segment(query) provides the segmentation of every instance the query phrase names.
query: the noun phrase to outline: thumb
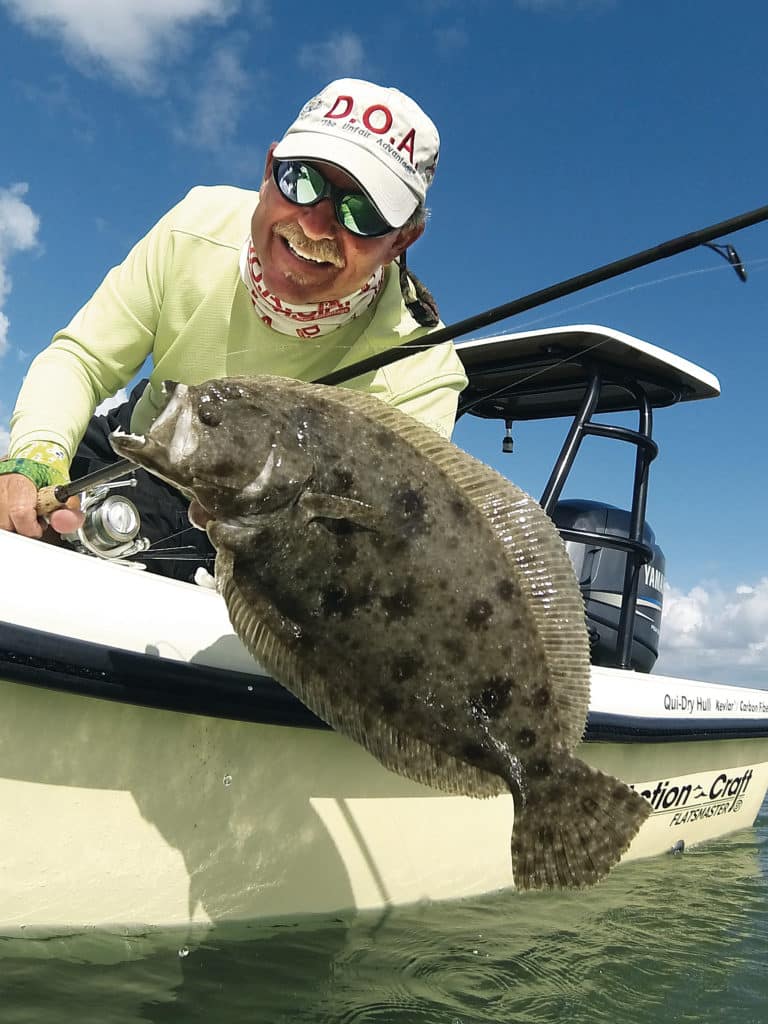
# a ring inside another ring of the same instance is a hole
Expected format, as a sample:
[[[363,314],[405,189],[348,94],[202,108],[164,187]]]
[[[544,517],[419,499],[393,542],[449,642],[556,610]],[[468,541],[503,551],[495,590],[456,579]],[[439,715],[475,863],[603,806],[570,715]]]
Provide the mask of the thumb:
[[[80,510],[80,502],[78,496],[73,496],[68,499],[66,503],[66,507],[54,510],[49,517],[49,522],[52,528],[59,533],[69,533],[74,532],[82,526],[85,518],[83,514]]]

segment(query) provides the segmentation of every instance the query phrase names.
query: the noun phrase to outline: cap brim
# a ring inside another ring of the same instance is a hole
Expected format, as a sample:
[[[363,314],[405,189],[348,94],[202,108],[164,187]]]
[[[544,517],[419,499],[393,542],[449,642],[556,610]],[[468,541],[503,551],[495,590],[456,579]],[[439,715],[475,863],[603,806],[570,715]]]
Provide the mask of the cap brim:
[[[356,179],[371,198],[386,221],[394,228],[402,227],[417,208],[419,199],[383,162],[352,141],[325,133],[301,132],[291,132],[279,143],[274,152],[274,157],[278,159],[307,159],[320,160],[336,165]]]

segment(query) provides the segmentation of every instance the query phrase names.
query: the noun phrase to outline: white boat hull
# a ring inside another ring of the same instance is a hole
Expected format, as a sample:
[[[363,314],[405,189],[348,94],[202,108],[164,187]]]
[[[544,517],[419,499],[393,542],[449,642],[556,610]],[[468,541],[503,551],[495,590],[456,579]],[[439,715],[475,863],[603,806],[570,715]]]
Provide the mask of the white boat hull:
[[[245,723],[133,706],[4,682],[1,687],[0,795],[4,837],[0,862],[4,890],[0,906],[0,934],[50,934],[90,928],[141,930],[148,928],[318,914],[472,896],[512,886],[509,847],[514,815],[511,795],[487,800],[446,796],[393,775],[355,744],[332,732]],[[578,752],[590,763],[656,793],[657,806],[625,856],[625,860],[668,852],[682,839],[688,846],[753,824],[768,785],[768,739],[708,743],[638,744],[584,743]]]
[[[6,679],[0,673],[0,880],[0,935],[58,934],[92,928],[138,931],[155,928],[324,914],[473,896],[513,886],[509,848],[514,816],[512,796],[483,800],[445,795],[388,772],[359,746],[328,730],[232,719],[145,706],[93,695],[111,683],[93,668],[79,677],[83,692],[64,692],[56,682],[66,667],[41,648],[11,681],[17,660],[5,653]],[[591,764],[636,785],[655,808],[623,859],[653,856],[753,825],[768,786],[768,696],[762,692],[594,668],[590,726],[594,741],[582,743],[577,753]],[[6,566],[15,558],[26,567],[4,622],[85,644],[97,636],[118,675],[124,660],[139,657],[148,687],[162,666],[226,666],[243,673],[254,666],[232,633],[218,595],[0,534]],[[63,599],[40,599],[39,581],[45,577],[49,594],[80,594],[77,608]],[[675,734],[682,720],[696,727],[682,738]],[[120,592],[120,612],[105,595]]]

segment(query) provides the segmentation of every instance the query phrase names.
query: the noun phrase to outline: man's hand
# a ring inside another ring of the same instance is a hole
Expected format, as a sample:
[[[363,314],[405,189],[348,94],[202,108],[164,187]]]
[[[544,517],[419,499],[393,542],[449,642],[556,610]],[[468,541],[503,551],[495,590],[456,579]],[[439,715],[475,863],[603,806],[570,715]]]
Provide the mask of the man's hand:
[[[40,538],[44,532],[36,512],[37,490],[33,482],[21,474],[9,474],[0,476],[0,529],[33,538]],[[50,525],[56,532],[63,533],[73,532],[81,526],[85,518],[79,510],[79,499],[72,498],[67,501],[67,507],[54,511],[49,518]]]

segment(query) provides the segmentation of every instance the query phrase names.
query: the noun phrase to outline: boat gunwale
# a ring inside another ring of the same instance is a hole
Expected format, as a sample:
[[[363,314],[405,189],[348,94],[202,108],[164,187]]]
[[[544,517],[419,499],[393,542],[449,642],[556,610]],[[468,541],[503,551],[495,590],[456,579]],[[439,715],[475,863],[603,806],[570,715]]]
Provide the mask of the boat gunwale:
[[[155,709],[269,725],[327,730],[331,728],[272,678],[257,671],[249,673],[206,664],[183,661],[75,638],[70,638],[7,622],[0,622],[0,679],[9,682]],[[632,744],[768,738],[768,716],[752,718],[715,718],[707,717],[663,718],[589,709],[583,742]],[[628,673],[628,679],[637,685],[638,673]]]

